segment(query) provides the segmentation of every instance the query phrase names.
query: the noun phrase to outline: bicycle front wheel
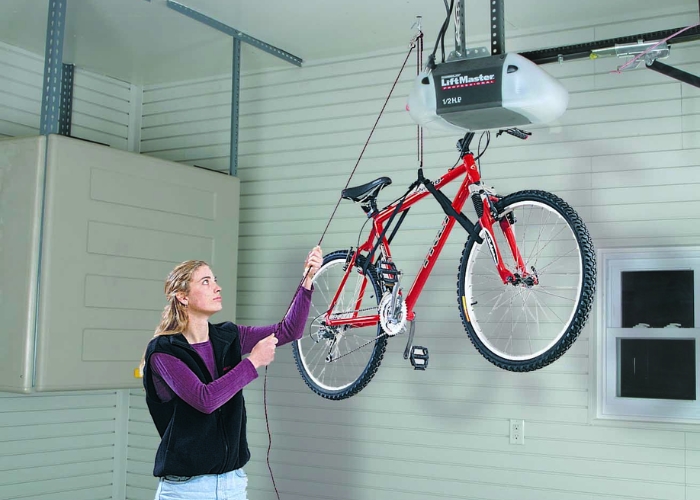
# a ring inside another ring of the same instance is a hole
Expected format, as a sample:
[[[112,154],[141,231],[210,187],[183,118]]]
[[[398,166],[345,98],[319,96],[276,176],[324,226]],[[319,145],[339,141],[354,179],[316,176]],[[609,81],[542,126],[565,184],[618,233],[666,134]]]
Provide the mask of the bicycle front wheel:
[[[531,278],[516,284],[504,284],[496,269],[486,237],[481,245],[470,237],[464,248],[458,272],[458,301],[463,324],[472,343],[488,361],[506,370],[523,372],[539,369],[553,362],[566,352],[579,335],[590,313],[595,290],[596,278],[595,254],[591,238],[581,218],[566,202],[551,193],[530,190],[514,193],[503,198],[496,205],[499,221],[507,218],[513,231],[525,270]],[[517,266],[499,223],[494,223],[494,230],[497,244],[505,266],[512,272],[523,274]]]
[[[372,326],[357,327],[348,325],[340,326],[328,326],[325,320],[334,296],[338,293],[338,298],[330,316],[337,319],[349,318],[355,315],[364,316],[377,314],[381,294],[374,266],[370,265],[364,275],[360,270],[362,265],[359,258],[341,290],[340,286],[345,273],[349,250],[339,250],[325,256],[321,267],[313,278],[314,290],[305,335],[293,343],[293,352],[297,367],[307,385],[317,394],[327,399],[338,400],[348,398],[363,389],[375,375],[385,352],[387,340],[378,322]]]

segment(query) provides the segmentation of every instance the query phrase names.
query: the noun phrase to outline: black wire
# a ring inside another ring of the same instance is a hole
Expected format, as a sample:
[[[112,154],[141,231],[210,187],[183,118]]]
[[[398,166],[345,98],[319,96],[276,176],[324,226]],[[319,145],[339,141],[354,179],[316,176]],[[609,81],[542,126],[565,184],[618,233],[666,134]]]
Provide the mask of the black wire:
[[[478,143],[477,150],[477,157],[475,158],[480,176],[481,173],[480,159],[489,147],[490,141],[490,131],[484,131],[481,135]],[[484,136],[486,134],[486,143],[483,151],[481,151],[481,142]]]
[[[446,7],[447,13],[446,18],[441,27],[433,50],[431,54],[428,59],[428,65],[431,69],[435,67],[435,55],[439,46],[442,45],[442,49],[441,53],[442,57],[442,63],[445,59],[444,42],[445,35],[451,18],[452,11],[454,6],[454,0],[451,1],[448,9],[447,6],[447,0],[444,0]]]
[[[441,53],[442,59],[441,59],[444,64],[445,60],[445,42],[444,42],[447,30],[448,29],[454,4],[454,0],[451,0],[450,7],[448,11],[445,24],[445,28],[442,32],[441,39]]]
[[[370,218],[366,218],[366,219],[359,232],[358,237],[356,248],[359,248],[360,244],[360,240],[362,235],[363,230]]]

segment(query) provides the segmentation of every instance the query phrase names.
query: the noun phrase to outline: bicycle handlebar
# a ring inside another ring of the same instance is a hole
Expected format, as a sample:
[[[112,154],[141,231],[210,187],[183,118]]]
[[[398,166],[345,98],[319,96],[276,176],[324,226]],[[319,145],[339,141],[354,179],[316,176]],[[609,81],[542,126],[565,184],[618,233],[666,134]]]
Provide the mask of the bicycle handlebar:
[[[456,146],[460,152],[460,157],[469,152],[470,145],[475,136],[475,132],[468,131],[462,139],[458,140]],[[533,133],[514,127],[506,129],[501,129],[497,132],[496,137],[500,136],[504,132],[523,140],[528,139]]]
[[[514,136],[520,139],[525,140],[529,138],[533,133],[517,128],[510,128],[508,129],[502,129],[498,131],[497,136],[498,137],[504,132]]]

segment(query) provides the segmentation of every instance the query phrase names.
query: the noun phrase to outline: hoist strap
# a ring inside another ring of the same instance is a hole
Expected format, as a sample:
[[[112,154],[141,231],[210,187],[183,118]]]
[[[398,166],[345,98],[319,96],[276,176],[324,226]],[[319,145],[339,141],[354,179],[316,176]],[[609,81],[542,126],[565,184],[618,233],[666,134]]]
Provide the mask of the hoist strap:
[[[422,169],[419,169],[418,174],[418,179],[436,199],[443,209],[446,214],[456,219],[463,228],[475,239],[477,243],[481,244],[483,240],[479,235],[479,231],[477,231],[474,224],[463,214],[455,210],[447,196],[435,187],[431,181],[423,176]]]

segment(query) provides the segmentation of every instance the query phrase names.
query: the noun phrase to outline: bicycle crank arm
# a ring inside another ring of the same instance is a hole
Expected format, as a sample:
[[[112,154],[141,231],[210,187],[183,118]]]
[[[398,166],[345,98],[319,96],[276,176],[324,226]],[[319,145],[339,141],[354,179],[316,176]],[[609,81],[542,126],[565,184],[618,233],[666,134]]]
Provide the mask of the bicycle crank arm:
[[[414,336],[415,330],[415,321],[411,321],[410,323],[408,339],[407,340],[407,344],[403,354],[403,358],[406,360],[409,359],[410,352]]]

